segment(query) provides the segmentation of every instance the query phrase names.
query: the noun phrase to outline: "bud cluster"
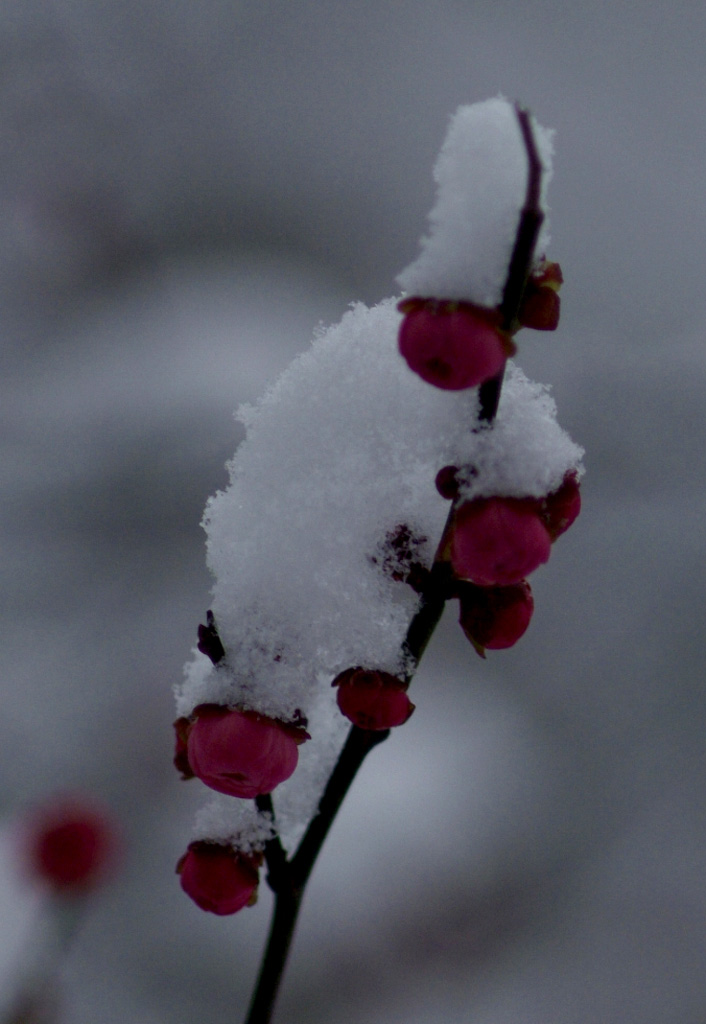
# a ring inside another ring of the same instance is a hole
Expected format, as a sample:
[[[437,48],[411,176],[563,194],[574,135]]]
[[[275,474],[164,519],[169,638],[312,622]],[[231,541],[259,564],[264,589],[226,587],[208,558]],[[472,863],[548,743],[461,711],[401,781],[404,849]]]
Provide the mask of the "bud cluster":
[[[445,390],[461,390],[477,386],[502,374],[507,359],[517,353],[512,330],[506,329],[500,308],[486,308],[466,301],[411,297],[399,301],[398,308],[404,315],[399,334],[399,350],[411,369],[427,382]],[[528,279],[513,329],[525,326],[544,331],[554,330],[558,326],[560,307],[559,291],[563,278],[559,264],[544,260]]]
[[[486,649],[503,649],[512,646],[527,630],[534,608],[532,593],[526,577],[549,559],[552,544],[574,521],[580,512],[580,493],[576,471],[569,471],[558,489],[542,498],[491,497],[459,502],[452,512],[446,555],[453,569],[460,606],[460,622],[464,631],[480,654]]]
[[[459,479],[465,474],[457,466],[444,466],[436,475],[438,494],[454,503],[439,557],[450,562],[457,585],[453,594],[459,598],[461,627],[477,651],[485,657],[485,650],[511,647],[526,632],[535,605],[526,577],[549,559],[551,545],[574,521],[580,512],[580,494],[577,470],[567,470],[559,487],[541,497],[490,496],[464,500]],[[517,351],[511,332],[504,328],[505,318],[500,308],[485,308],[466,302],[414,297],[403,299],[398,306],[403,315],[397,346],[411,369],[428,383],[445,390],[461,390],[502,379],[507,358]],[[558,326],[560,306],[558,291],[563,279],[559,264],[543,260],[528,278],[516,316],[512,320],[513,333],[522,326],[552,331]]]
[[[545,331],[558,326],[561,268],[529,253],[516,299],[509,310],[503,290],[526,202],[528,157],[512,106],[499,99],[459,110],[435,173],[442,189],[422,255],[398,279],[412,295],[367,309],[356,305],[338,325],[323,332],[257,405],[239,410],[248,434],[230,468],[232,484],[209,501],[205,517],[209,562],[216,578],[214,602],[178,696],[175,763],[183,778],[197,778],[218,795],[250,803],[251,817],[241,808],[236,825],[202,830],[178,864],[182,888],[204,909],[226,915],[254,902],[259,864],[274,827],[298,837],[314,815],[350,722],[367,743],[408,721],[415,708],[407,693],[416,658],[409,638],[429,602],[458,599],[460,626],[478,653],[512,647],[528,628],[534,605],[527,577],[549,559],[552,545],[580,513],[581,451],[559,427],[547,390],[530,382],[508,359],[516,353],[515,335],[522,326]],[[539,193],[544,194],[551,155],[551,133],[533,125],[544,168]],[[482,422],[484,388],[502,387],[501,405]],[[452,195],[465,172],[470,153],[477,178]],[[269,815],[276,790],[276,824]]]
[[[175,720],[175,748],[174,763],[184,781],[196,777],[215,792],[242,799],[251,799],[268,794],[293,774],[298,762],[298,747],[310,737],[301,723],[288,723],[245,709],[214,704],[200,704],[188,715]],[[218,915],[229,915],[256,902],[262,853],[257,849],[247,852],[228,842],[198,840],[191,843],[176,865],[182,888],[200,908]],[[206,625],[198,626],[199,650],[217,664],[225,661],[225,651],[217,631],[213,614],[209,611]]]

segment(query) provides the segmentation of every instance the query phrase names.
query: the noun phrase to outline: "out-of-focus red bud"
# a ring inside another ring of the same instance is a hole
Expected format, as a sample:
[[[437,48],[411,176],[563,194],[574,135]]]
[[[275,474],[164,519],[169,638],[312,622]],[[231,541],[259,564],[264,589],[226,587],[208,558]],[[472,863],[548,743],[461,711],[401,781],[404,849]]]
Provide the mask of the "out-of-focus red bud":
[[[186,852],[178,862],[176,870],[179,875],[182,888],[200,908],[218,915],[229,915],[256,902],[259,877],[258,869],[261,857],[242,854],[229,846],[201,841],[197,841],[190,844]]]
[[[60,801],[37,812],[26,826],[26,849],[31,872],[50,884],[55,890],[70,894],[79,894],[104,880],[114,862],[118,846],[116,832],[108,817],[93,806],[77,798]]]
[[[311,737],[303,729],[256,713],[209,704],[197,706],[194,712],[195,719],[188,732],[187,745],[188,760],[192,772],[211,788],[219,792],[242,798],[251,798],[270,792],[293,774],[298,762],[298,745]]]
[[[551,548],[550,535],[539,514],[539,503],[533,499],[494,497],[466,502],[456,510],[451,532],[450,557],[454,572],[458,578],[471,581],[482,586],[506,586],[520,582],[540,565],[548,561]]]
[[[357,667],[346,670],[337,676],[331,685],[338,687],[337,702],[343,714],[359,728],[369,730],[384,730],[403,724],[409,719],[415,707],[407,696],[405,683],[389,673]]]
[[[412,298],[401,301],[398,308],[406,314],[400,326],[399,349],[411,369],[427,382],[445,390],[460,390],[474,387],[495,376],[501,371],[507,358],[515,352],[514,344],[508,335],[500,329],[501,317],[497,310],[487,310],[468,303]]]
[[[533,613],[534,605],[530,585],[524,580],[514,585],[501,587],[483,587],[468,583],[458,584],[459,608],[459,622],[468,638],[482,656],[485,649],[497,650],[511,647],[520,639],[527,629]]]

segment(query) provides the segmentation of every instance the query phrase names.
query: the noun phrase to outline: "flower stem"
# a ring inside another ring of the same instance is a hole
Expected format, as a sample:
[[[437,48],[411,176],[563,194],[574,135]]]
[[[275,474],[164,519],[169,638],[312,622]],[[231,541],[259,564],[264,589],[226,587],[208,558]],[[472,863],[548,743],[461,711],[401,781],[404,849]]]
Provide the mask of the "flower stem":
[[[298,891],[283,891],[276,894],[274,911],[271,923],[269,936],[258,979],[245,1024],[269,1024],[284,971],[297,919],[303,893],[302,889]]]
[[[520,214],[520,219],[514,245],[500,307],[505,329],[510,330],[517,326],[516,322],[523,295],[532,266],[535,247],[544,215],[540,203],[542,166],[532,128],[529,112],[516,105],[516,113],[528,159],[528,175],[525,202]]]
[[[305,887],[330,827],[353,780],[368,753],[388,737],[389,730],[375,732],[363,730],[353,725],[322,796],[316,814],[310,823],[294,856],[288,861],[278,837],[266,844],[265,853],[268,869],[268,882],[275,893],[275,907],[266,949],[257,983],[245,1024],[269,1024],[272,1012],[284,971]],[[272,813],[272,802],[269,796],[257,798],[258,809]]]
[[[327,784],[317,810],[292,858],[288,859],[278,836],[265,845],[269,884],[275,894],[275,907],[262,965],[245,1024],[269,1024],[283,975],[306,884],[330,828],[351,784],[368,753],[388,737],[389,731],[369,731],[353,726]],[[519,309],[531,269],[537,237],[544,216],[540,205],[541,165],[528,112],[516,105],[516,112],[528,159],[528,184],[500,307],[505,330],[517,330]],[[411,621],[402,648],[405,682],[410,682],[444,610],[452,577],[451,567],[444,557],[445,539],[453,517],[453,505],[417,609]],[[479,420],[490,426],[497,412],[503,378],[502,370],[496,377],[483,383],[479,390]],[[257,797],[257,808],[274,816],[271,796]]]
[[[528,165],[527,189],[508,270],[508,274],[499,308],[503,316],[504,330],[515,331],[519,325],[517,319],[522,299],[532,267],[536,243],[544,216],[540,203],[542,167],[534,136],[529,112],[516,105],[515,110],[527,155]],[[484,382],[479,388],[480,420],[491,424],[497,412],[504,374],[504,365],[498,375]]]

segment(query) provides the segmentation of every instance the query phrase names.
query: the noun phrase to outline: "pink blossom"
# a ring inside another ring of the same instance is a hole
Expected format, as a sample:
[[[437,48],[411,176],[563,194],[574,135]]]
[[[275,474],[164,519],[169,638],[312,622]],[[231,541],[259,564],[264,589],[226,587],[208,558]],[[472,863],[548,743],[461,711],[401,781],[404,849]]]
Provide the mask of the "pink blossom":
[[[337,702],[342,713],[361,729],[372,730],[383,730],[403,724],[409,719],[415,707],[407,696],[405,683],[389,673],[357,667],[346,670],[335,678],[332,685],[338,687]]]
[[[187,747],[188,762],[193,773],[214,790],[237,797],[251,798],[268,793],[292,775],[298,763],[298,745],[310,737],[304,730],[256,713],[209,704],[195,708],[195,720],[188,730]]]
[[[259,878],[258,863],[261,858],[246,856],[228,846],[201,841],[190,843],[187,851],[178,862],[177,870],[182,888],[200,908],[218,915],[229,915],[256,902]]]
[[[493,650],[510,648],[520,639],[527,629],[533,613],[534,605],[530,585],[524,580],[519,583],[501,587],[483,587],[468,583],[459,583],[459,621],[467,637],[480,652],[485,648]]]
[[[29,866],[33,874],[48,882],[53,888],[66,892],[77,892],[90,888],[104,879],[115,856],[118,841],[113,826],[104,814],[79,799],[63,800],[39,811],[27,825],[26,844]]]
[[[550,534],[540,517],[536,500],[494,497],[466,502],[456,510],[451,536],[450,553],[452,566],[457,577],[485,586],[504,586],[518,583],[549,558],[551,546]]]
[[[446,390],[458,390],[474,387],[495,376],[501,371],[508,356],[514,352],[514,346],[508,335],[500,330],[497,311],[485,310],[467,303],[417,299],[406,299],[398,306],[406,314],[400,326],[399,349],[411,369],[429,383]]]

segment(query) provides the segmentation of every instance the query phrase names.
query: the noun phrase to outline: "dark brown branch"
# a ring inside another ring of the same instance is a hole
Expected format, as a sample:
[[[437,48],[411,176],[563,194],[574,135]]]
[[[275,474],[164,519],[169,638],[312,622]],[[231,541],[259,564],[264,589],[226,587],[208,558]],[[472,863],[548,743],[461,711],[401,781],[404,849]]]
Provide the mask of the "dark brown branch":
[[[450,563],[436,559],[432,568],[418,609],[411,621],[402,648],[405,665],[404,679],[407,683],[411,681],[431,637],[442,615],[446,601],[449,595],[449,585],[451,578]]]
[[[483,382],[479,389],[479,401],[480,405],[479,416],[479,421],[487,423],[491,423],[496,416],[504,377],[504,365],[497,376]]]
[[[268,869],[267,882],[274,893],[278,893],[289,885],[289,878],[287,854],[276,831],[274,837],[266,842],[264,851],[266,864]],[[270,793],[256,796],[255,801],[258,810],[269,815],[276,830],[276,825],[272,800]]]
[[[327,835],[344,798],[367,754],[388,737],[390,731],[375,732],[362,730],[353,725],[317,809],[294,856],[289,861],[278,837],[266,843],[265,854],[268,870],[268,883],[275,893],[275,909],[263,963],[245,1024],[269,1024],[284,970],[305,886]],[[500,306],[505,330],[513,332],[518,327],[517,316],[531,269],[538,233],[544,217],[539,203],[542,169],[528,111],[515,107],[528,158],[528,179],[526,195]],[[453,516],[452,509],[431,571],[428,576],[417,612],[411,621],[402,648],[405,681],[410,682],[429,641],[442,615],[452,578],[450,565],[444,558],[445,537]],[[480,409],[479,419],[490,426],[497,412],[503,377],[502,372],[479,388]],[[257,797],[257,808],[273,814],[271,797]]]
[[[516,105],[515,109],[527,154],[528,164],[528,177],[526,194],[500,306],[504,329],[513,332],[518,326],[517,318],[529,275],[531,271],[535,248],[544,215],[540,205],[542,166],[537,149],[529,112]],[[504,367],[499,374],[481,385],[479,391],[480,410],[479,420],[491,423],[497,412],[504,373]]]
[[[245,1024],[267,1024],[270,1020],[285,968],[303,894],[303,887],[295,887],[290,863],[279,836],[275,834],[265,845],[264,853],[268,871],[266,881],[275,894],[275,905],[266,947]],[[258,811],[269,814],[276,829],[272,798],[269,793],[254,798]]]
[[[262,963],[245,1024],[268,1024],[278,993],[287,960],[303,894],[303,889],[296,892],[281,892],[276,895],[274,911],[264,957]]]
[[[275,892],[275,908],[265,954],[249,1011],[245,1024],[267,1024],[280,986],[306,883],[330,828],[344,798],[363,761],[371,749],[386,739],[390,731],[370,732],[353,726],[320,801],[317,813],[311,822],[293,858],[288,862],[278,838],[268,842],[265,852],[268,866],[268,882]],[[258,810],[272,812],[272,802],[269,796],[257,797]]]
[[[316,859],[335,817],[346,794],[364,760],[370,751],[388,738],[390,730],[371,731],[352,726],[338,760],[320,801],[317,813],[310,824],[291,862],[292,871],[296,885],[303,888],[310,874]]]
[[[531,269],[537,239],[544,216],[540,204],[542,165],[539,157],[528,111],[516,106],[516,112],[528,157],[528,180],[524,206],[521,212],[519,224],[500,307],[503,317],[503,325],[506,330],[514,330],[517,326],[517,317],[523,295]]]

